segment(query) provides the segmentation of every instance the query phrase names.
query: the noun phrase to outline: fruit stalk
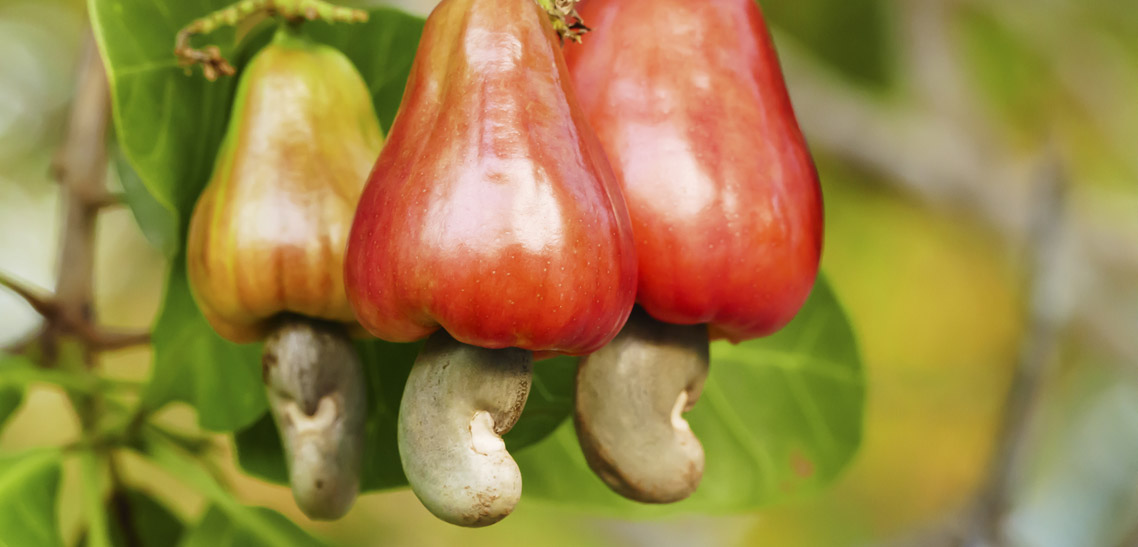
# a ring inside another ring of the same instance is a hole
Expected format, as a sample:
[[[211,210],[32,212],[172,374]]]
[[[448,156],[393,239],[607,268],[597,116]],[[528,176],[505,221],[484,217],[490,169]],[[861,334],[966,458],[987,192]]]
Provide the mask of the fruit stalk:
[[[322,20],[330,23],[341,22],[351,23],[368,21],[367,11],[337,6],[321,0],[242,0],[193,21],[181,29],[176,35],[174,52],[181,66],[188,69],[197,64],[202,65],[204,77],[213,82],[220,75],[233,76],[237,71],[221,54],[218,46],[208,46],[198,49],[191,47],[192,36],[199,34],[207,34],[226,26],[236,26],[245,21],[260,15],[278,16],[293,23],[305,20]]]

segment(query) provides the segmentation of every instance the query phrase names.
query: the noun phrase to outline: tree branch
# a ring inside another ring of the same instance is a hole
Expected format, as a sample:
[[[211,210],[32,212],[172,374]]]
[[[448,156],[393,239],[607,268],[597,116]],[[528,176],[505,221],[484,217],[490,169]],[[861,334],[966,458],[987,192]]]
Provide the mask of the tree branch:
[[[110,116],[110,96],[104,68],[92,35],[88,32],[83,51],[78,82],[64,140],[54,162],[54,169],[63,189],[64,224],[55,299],[62,325],[94,324],[95,318],[93,307],[94,239],[97,218],[107,192],[104,180],[107,162],[107,149],[105,145]]]
[[[1031,252],[1034,258],[1028,297],[1028,330],[1021,347],[1015,373],[1003,414],[1000,432],[986,483],[976,500],[969,539],[965,544],[972,547],[982,547],[1005,544],[1003,522],[1009,510],[1028,442],[1031,419],[1046,374],[1055,359],[1060,331],[1065,319],[1063,306],[1059,296],[1061,281],[1056,275],[1061,258],[1059,241],[1063,230],[1065,182],[1061,167],[1055,164],[1043,178],[1039,188],[1039,204],[1033,223]]]
[[[150,333],[145,331],[135,332],[123,332],[97,328],[83,334],[83,338],[95,350],[100,352],[121,350],[149,344],[151,339]]]

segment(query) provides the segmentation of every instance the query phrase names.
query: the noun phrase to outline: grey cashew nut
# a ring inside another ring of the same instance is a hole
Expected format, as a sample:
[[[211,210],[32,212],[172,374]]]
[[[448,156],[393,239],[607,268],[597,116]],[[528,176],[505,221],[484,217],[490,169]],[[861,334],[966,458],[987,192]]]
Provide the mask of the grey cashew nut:
[[[457,525],[475,527],[493,524],[511,513],[521,494],[521,476],[517,465],[507,451],[501,436],[512,428],[522,413],[532,382],[532,352],[516,348],[487,349],[460,343],[441,329],[430,337],[412,367],[401,402],[398,426],[398,444],[404,472],[412,489],[424,506],[440,519]]]
[[[702,446],[681,414],[691,409],[700,396],[709,368],[709,341],[707,325],[678,325],[661,323],[637,307],[626,325],[614,340],[596,352],[580,360],[577,377],[575,423],[579,441],[589,466],[612,489],[626,498],[648,503],[668,503],[686,498],[696,489],[703,474],[704,456]]]
[[[284,318],[265,341],[262,357],[263,371],[271,412],[280,432],[288,465],[293,495],[300,509],[312,519],[337,519],[350,509],[358,492],[367,408],[364,373],[354,348],[343,326],[299,317]]]

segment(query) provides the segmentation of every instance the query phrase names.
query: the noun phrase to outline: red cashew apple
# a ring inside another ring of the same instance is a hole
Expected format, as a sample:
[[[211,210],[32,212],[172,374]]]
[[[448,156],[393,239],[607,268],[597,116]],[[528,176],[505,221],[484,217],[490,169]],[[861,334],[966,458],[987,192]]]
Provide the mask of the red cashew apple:
[[[593,30],[580,45],[566,46],[566,58],[583,107],[609,156],[628,203],[639,260],[638,305],[644,309],[613,344],[583,361],[578,375],[577,428],[589,464],[618,492],[640,501],[667,502],[689,496],[702,476],[703,451],[679,414],[696,402],[707,370],[707,339],[722,337],[737,342],[773,333],[792,319],[807,298],[816,277],[823,238],[822,200],[815,167],[794,115],[773,44],[755,0],[587,0],[577,10]],[[632,440],[624,430],[630,421],[654,425]],[[695,345],[682,350],[673,347],[679,339]],[[645,391],[644,382],[657,388]]]
[[[402,343],[432,336],[413,368],[401,403],[399,440],[404,470],[415,493],[432,512],[451,523],[475,526],[493,523],[510,513],[520,494],[520,476],[498,437],[514,424],[529,392],[532,352],[589,353],[608,343],[626,322],[635,298],[636,258],[627,209],[606,157],[575,99],[557,36],[546,13],[531,0],[443,0],[427,20],[399,112],[361,198],[348,243],[344,274],[349,297],[360,323],[377,337]]]

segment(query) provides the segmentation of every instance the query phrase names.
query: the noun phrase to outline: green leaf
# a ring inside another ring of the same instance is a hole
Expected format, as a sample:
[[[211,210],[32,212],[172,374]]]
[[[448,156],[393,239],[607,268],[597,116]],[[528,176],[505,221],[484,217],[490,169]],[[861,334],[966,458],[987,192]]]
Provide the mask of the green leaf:
[[[215,153],[223,132],[236,80],[231,78],[208,83],[198,72],[190,74],[178,66],[173,51],[176,32],[191,20],[229,4],[230,0],[204,0],[173,2],[149,0],[89,0],[89,9],[96,38],[105,61],[112,92],[114,121],[118,139],[127,158],[157,202],[165,208],[182,214],[181,221],[210,174]],[[237,46],[232,29],[222,29],[207,36],[208,43],[217,45],[225,57],[235,61]]]
[[[245,506],[239,502],[191,455],[186,453],[153,428],[147,428],[143,433],[140,448],[156,465],[198,492],[212,503],[212,507],[199,524],[184,537],[183,544],[194,545],[239,545],[304,546],[321,544],[281,515],[269,509]]]
[[[367,425],[364,460],[361,479],[361,491],[372,491],[403,487],[407,485],[399,457],[396,436],[398,409],[405,383],[421,344],[397,344],[376,340],[356,343],[368,378],[369,415]],[[552,433],[572,411],[572,390],[576,366],[576,358],[559,357],[539,362],[535,368],[534,386],[521,419],[506,436],[507,445],[513,450],[535,443]],[[272,482],[287,484],[288,474],[279,435],[271,417],[267,414],[250,427],[237,433],[235,439],[239,464],[246,472]]]
[[[41,368],[29,356],[0,356],[0,396],[0,426],[16,407],[25,387],[34,383],[54,384],[69,391],[87,395],[92,395],[121,389],[139,387],[136,382],[101,377],[80,366],[64,366],[70,358],[68,354],[76,348],[70,348],[65,344],[59,352],[56,368]],[[15,400],[7,399],[12,395],[16,395]]]
[[[318,546],[323,544],[311,537],[295,524],[279,513],[268,508],[261,507],[249,508],[250,512],[256,513],[263,522],[276,528],[277,532],[271,537],[266,537],[256,530],[243,526],[229,518],[226,513],[216,507],[211,507],[196,528],[190,531],[181,543],[181,547],[249,547]]]
[[[0,432],[7,421],[21,405],[23,400],[23,389],[19,387],[4,387],[0,389]]]
[[[891,30],[888,25],[891,5],[879,0],[759,0],[760,4],[771,25],[788,32],[821,59],[852,79],[876,86],[888,85],[890,80],[889,34]]]
[[[105,512],[112,516],[109,520],[109,528],[110,538],[113,545],[134,545],[140,547],[165,547],[177,544],[182,537],[185,529],[185,524],[163,504],[147,493],[139,490],[117,491],[107,502]],[[89,547],[89,534],[78,543],[82,547]],[[123,525],[124,520],[129,523],[129,536],[124,532]]]
[[[215,333],[197,307],[189,288],[183,259],[179,258],[172,264],[168,277],[163,307],[152,333],[154,360],[152,376],[143,397],[144,404],[152,411],[171,401],[183,401],[197,408],[200,425],[206,429],[217,431],[233,431],[249,425],[265,412],[267,403],[261,376],[260,344],[240,345],[227,341]]]
[[[234,440],[238,464],[246,473],[270,482],[281,484],[288,484],[288,470],[282,447],[282,442],[271,415],[267,413],[249,427],[235,433]],[[369,449],[374,441],[370,434],[367,442]],[[361,477],[361,490],[365,481]],[[368,427],[372,426],[369,418]]]
[[[172,258],[180,247],[178,216],[176,212],[160,203],[147,189],[138,174],[127,160],[121,148],[116,148],[113,158],[115,169],[123,189],[124,201],[131,211],[142,232],[150,244],[160,251],[168,258]]]
[[[15,384],[0,380],[0,432],[7,421],[18,409],[23,402],[24,388],[22,384]],[[24,356],[12,356],[0,354],[0,379],[7,379],[14,375],[17,370],[21,371],[34,368],[34,363]]]
[[[165,547],[177,544],[184,532],[185,524],[164,505],[145,492],[132,489],[116,493],[107,503],[106,512],[114,517],[109,520],[112,545],[135,545],[139,547]],[[131,530],[129,536],[123,531],[122,518],[128,518]]]
[[[574,412],[573,393],[576,376],[577,358],[560,356],[535,363],[533,384],[522,415],[518,422],[504,437],[507,448],[511,451],[519,450],[542,440],[552,434]]]
[[[103,498],[101,479],[106,460],[104,456],[92,450],[84,450],[80,456],[80,460],[82,484],[82,497],[84,508],[86,528],[85,543],[93,547],[109,547],[112,541],[109,534],[107,513]]]
[[[709,513],[740,512],[798,497],[829,484],[851,460],[860,442],[865,392],[863,374],[854,336],[847,320],[826,280],[820,278],[809,300],[793,322],[776,335],[735,345],[724,342],[713,343],[710,375],[701,398],[687,418],[706,451],[705,475],[699,488],[688,500],[665,506],[642,505],[627,500],[610,491],[587,467],[571,423],[566,423],[552,436],[516,455],[525,480],[525,496],[619,516],[653,516],[690,512]]]
[[[56,510],[61,472],[59,451],[49,450],[10,455],[0,455],[0,545],[22,546],[26,545],[45,546],[59,546],[63,544],[59,529]]]
[[[89,0],[94,29],[107,69],[112,92],[115,127],[123,153],[159,206],[175,216],[174,226],[186,227],[195,200],[209,178],[226,125],[238,78],[222,78],[212,83],[205,80],[197,69],[189,74],[178,65],[172,51],[177,30],[196,18],[232,3],[228,0],[198,0],[175,2],[148,0]],[[368,23],[330,25],[320,22],[307,22],[304,31],[318,40],[340,49],[352,60],[366,80],[383,127],[389,127],[397,109],[424,21],[391,9],[372,10]],[[224,29],[196,38],[194,44],[214,44],[239,70],[267,39],[268,32],[252,33],[252,38],[238,42],[232,29]],[[143,230],[154,225],[147,221]]]

